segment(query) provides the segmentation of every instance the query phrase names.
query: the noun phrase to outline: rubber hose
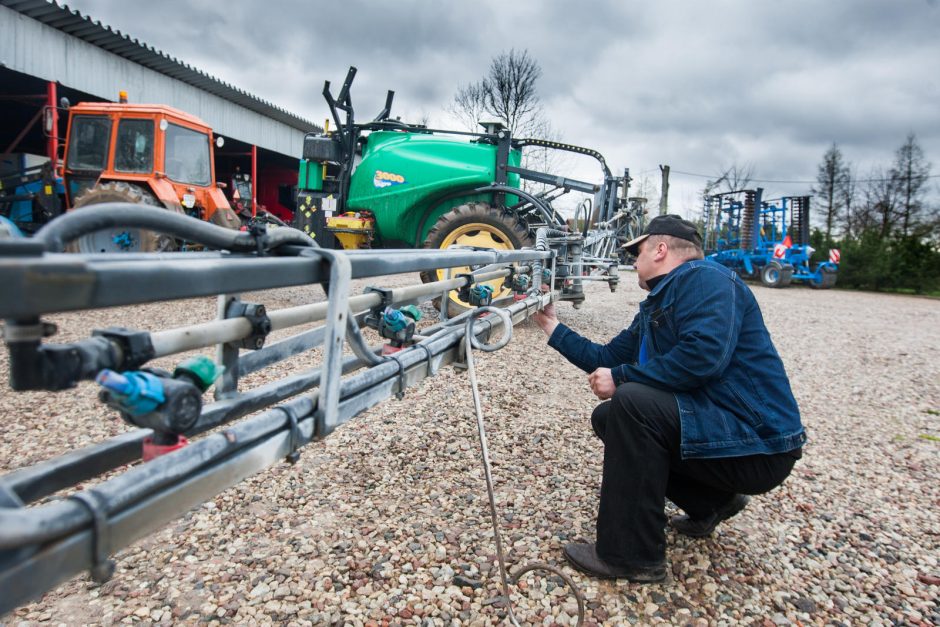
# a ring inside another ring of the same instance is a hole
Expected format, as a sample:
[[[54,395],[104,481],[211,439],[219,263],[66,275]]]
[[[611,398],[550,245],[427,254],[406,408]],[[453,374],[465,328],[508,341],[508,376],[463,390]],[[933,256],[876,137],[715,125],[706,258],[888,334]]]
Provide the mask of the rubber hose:
[[[97,231],[118,227],[145,228],[214,248],[242,252],[257,250],[256,237],[250,233],[235,231],[194,218],[157,208],[145,207],[131,203],[103,203],[67,213],[45,225],[35,234],[34,239],[42,242],[48,252],[62,252],[68,242]],[[271,249],[286,244],[295,244],[303,246],[318,247],[312,238],[300,231],[289,227],[280,227],[267,234],[266,248]]]
[[[355,317],[350,309],[347,316],[347,321],[346,338],[355,355],[369,366],[377,365],[384,362],[384,358],[378,356],[375,352],[366,342],[356,321]]]
[[[487,352],[493,352],[507,345],[512,336],[513,324],[509,313],[504,309],[491,306],[484,306],[475,308],[465,324],[465,336],[469,341],[473,348]],[[478,321],[478,316],[487,313],[494,314],[499,317],[503,325],[503,333],[499,340],[493,343],[487,343],[481,342],[473,331],[474,326]]]

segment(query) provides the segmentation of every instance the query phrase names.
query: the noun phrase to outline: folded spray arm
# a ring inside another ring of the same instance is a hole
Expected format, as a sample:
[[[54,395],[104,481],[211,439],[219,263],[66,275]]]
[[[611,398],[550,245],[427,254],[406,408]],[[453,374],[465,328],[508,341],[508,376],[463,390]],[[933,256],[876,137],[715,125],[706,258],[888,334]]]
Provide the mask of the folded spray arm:
[[[64,241],[53,236],[0,244],[0,280],[16,297],[0,301],[13,388],[73,394],[79,381],[99,381],[102,401],[138,429],[0,477],[0,613],[6,612],[81,571],[89,569],[97,580],[107,579],[111,571],[109,555],[240,480],[283,459],[295,462],[303,445],[326,436],[353,417],[462,358],[460,346],[468,313],[419,328],[418,306],[446,292],[510,277],[529,276],[528,289],[504,300],[506,316],[489,316],[466,327],[482,339],[507,321],[520,322],[553,298],[540,290],[544,275],[551,286],[555,255],[541,234],[538,248],[508,251],[451,250],[351,251],[344,253],[320,249],[289,232],[261,241],[219,230],[203,231],[222,250],[191,253],[78,255],[54,252]],[[181,327],[154,331],[113,326],[72,343],[53,343],[57,329],[46,317],[55,313],[207,296],[218,297],[218,318]],[[466,266],[477,269],[469,274],[431,283],[351,294],[351,279]],[[327,300],[275,310],[239,299],[239,292],[321,283]],[[294,372],[254,387],[245,387],[243,377],[315,348],[321,351],[318,367]],[[368,345],[359,325],[381,308],[381,337],[401,344],[393,355],[381,356],[382,345]],[[208,348],[216,357],[182,360],[172,372],[153,368],[152,361]],[[110,477],[65,499],[45,498],[107,473]],[[157,228],[164,216],[145,216],[132,222],[140,227]],[[57,233],[71,237],[84,232],[65,218]],[[86,208],[76,213],[89,223],[98,208]],[[98,223],[117,220],[106,206]],[[214,400],[204,402],[209,386],[214,386]]]

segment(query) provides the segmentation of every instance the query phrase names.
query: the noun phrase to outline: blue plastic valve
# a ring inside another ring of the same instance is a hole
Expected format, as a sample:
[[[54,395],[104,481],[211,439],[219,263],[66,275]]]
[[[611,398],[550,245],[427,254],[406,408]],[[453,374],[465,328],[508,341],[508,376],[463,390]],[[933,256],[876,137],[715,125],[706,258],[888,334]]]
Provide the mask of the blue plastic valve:
[[[163,381],[157,376],[149,373],[132,371],[121,374],[111,370],[105,369],[98,374],[96,382],[111,393],[112,397],[126,413],[137,416],[149,413],[158,407],[165,401]]]
[[[407,327],[409,320],[400,310],[391,308],[386,308],[383,314],[385,326],[392,332],[395,333],[402,331]]]

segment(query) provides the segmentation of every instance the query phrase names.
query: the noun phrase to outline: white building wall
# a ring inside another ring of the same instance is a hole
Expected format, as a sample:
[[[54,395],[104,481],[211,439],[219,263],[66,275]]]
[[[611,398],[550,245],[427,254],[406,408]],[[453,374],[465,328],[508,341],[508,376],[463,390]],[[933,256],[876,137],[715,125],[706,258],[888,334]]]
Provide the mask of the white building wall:
[[[162,104],[175,107],[200,118],[212,127],[216,134],[233,138],[290,156],[301,157],[303,132],[183,82],[151,70],[35,20],[6,7],[0,6],[0,64],[10,69],[49,81],[56,81],[66,86],[115,102],[120,89],[127,91],[132,102]]]

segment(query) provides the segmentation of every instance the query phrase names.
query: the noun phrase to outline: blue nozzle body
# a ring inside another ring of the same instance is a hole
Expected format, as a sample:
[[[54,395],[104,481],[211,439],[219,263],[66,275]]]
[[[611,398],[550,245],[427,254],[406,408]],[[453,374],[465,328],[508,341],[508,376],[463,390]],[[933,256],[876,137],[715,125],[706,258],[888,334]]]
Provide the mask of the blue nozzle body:
[[[384,310],[383,317],[385,326],[392,332],[396,333],[405,329],[408,325],[409,319],[400,310],[388,307]]]
[[[472,306],[487,306],[491,303],[494,290],[490,285],[484,284],[476,284],[471,287],[469,291],[469,301]]]
[[[114,399],[126,413],[136,416],[151,412],[165,401],[164,386],[160,377],[146,372],[132,371],[121,374],[111,370],[105,369],[98,374],[95,381],[108,391]]]

